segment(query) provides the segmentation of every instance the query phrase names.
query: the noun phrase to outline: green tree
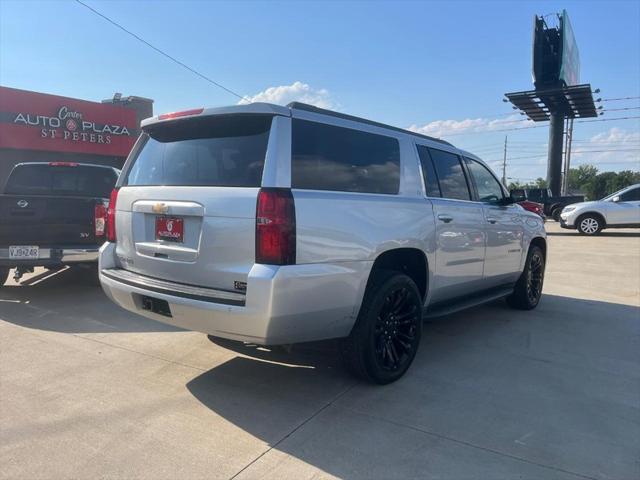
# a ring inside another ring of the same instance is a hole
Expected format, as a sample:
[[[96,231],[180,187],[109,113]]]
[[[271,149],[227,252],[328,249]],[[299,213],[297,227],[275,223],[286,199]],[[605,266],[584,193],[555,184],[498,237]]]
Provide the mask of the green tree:
[[[535,188],[546,188],[548,187],[546,179],[541,178],[543,177],[538,177],[535,182]]]
[[[586,185],[596,177],[598,173],[597,167],[590,165],[580,165],[578,168],[569,168],[568,189],[574,191],[583,191]]]
[[[586,184],[584,190],[589,200],[597,200],[625,187],[636,183],[640,183],[640,172],[627,170],[619,172],[604,172],[597,175]]]

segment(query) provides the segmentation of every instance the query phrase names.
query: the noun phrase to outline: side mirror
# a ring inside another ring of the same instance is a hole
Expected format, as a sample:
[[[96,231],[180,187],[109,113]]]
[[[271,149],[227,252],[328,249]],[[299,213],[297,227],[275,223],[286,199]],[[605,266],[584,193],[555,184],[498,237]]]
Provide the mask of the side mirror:
[[[619,195],[614,197],[613,196],[612,201],[617,203],[617,201],[618,203],[621,199]]]
[[[511,190],[510,195],[511,203],[516,203],[522,201],[524,201],[526,198],[523,191]]]

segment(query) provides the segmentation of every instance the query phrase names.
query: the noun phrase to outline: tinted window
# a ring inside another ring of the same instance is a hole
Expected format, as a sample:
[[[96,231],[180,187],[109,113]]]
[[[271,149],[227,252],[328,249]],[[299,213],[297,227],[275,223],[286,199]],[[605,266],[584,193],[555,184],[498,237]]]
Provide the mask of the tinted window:
[[[110,168],[105,168],[78,166],[50,166],[46,164],[40,165],[21,165],[15,167],[7,181],[5,190],[6,194],[30,195],[86,196],[91,197],[109,198],[110,193],[114,186],[117,179],[116,172]]]
[[[504,197],[503,190],[500,184],[497,180],[485,166],[474,160],[466,159],[470,172],[475,184],[479,200],[485,202],[500,202]]]
[[[292,132],[292,188],[391,194],[397,194],[399,189],[400,165],[399,142],[393,138],[319,123],[293,119]]]
[[[426,191],[426,195],[430,197],[441,197],[441,194],[437,176],[428,148],[421,146],[417,146],[422,168]]]
[[[436,171],[439,181],[442,197],[453,199],[470,200],[470,193],[462,166],[458,156],[447,152],[430,148],[429,151],[433,160]]]
[[[635,188],[624,193],[619,197],[621,197],[620,201],[640,201],[640,188]]]
[[[141,147],[134,154],[124,184],[132,185],[219,186],[260,187],[272,116],[247,116],[237,115],[224,117],[208,117],[178,121],[158,125],[148,128]]]

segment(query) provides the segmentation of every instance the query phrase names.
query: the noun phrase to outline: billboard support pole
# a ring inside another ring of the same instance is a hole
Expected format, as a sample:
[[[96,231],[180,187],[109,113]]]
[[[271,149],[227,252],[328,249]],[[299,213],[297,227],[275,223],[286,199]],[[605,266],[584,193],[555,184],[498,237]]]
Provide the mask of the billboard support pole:
[[[553,196],[560,196],[562,187],[562,172],[563,160],[562,155],[564,135],[564,113],[562,110],[551,113],[550,117],[548,161],[547,182]]]

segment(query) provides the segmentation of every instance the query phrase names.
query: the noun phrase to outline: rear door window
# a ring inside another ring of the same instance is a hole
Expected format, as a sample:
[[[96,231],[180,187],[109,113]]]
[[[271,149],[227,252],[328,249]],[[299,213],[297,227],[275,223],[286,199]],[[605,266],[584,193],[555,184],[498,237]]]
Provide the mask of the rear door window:
[[[459,156],[451,153],[436,149],[428,149],[434,164],[443,198],[463,200],[471,200],[470,192],[466,177]]]
[[[400,172],[400,158],[399,143],[396,138],[314,122],[294,119],[292,123],[292,188],[366,193],[397,194],[399,190]]]
[[[235,115],[233,116],[215,116],[176,121],[154,125],[147,129],[140,146],[136,148],[129,165],[123,184],[131,186],[214,186],[259,187],[261,182],[272,116],[262,115]]]
[[[429,197],[440,197],[442,196],[436,172],[428,148],[420,145],[417,146],[421,164],[426,190],[426,195]]]

